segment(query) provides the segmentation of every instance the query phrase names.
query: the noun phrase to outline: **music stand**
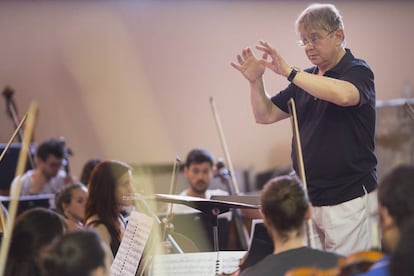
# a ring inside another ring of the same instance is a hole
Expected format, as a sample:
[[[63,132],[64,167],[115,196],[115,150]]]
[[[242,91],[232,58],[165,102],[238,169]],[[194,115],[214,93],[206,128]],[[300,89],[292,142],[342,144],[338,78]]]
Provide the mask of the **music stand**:
[[[167,203],[182,204],[191,207],[198,210],[211,217],[211,221],[213,226],[213,231],[214,251],[219,252],[218,231],[218,215],[228,211],[232,208],[249,209],[257,209],[260,207],[257,205],[249,204],[230,201],[217,200],[200,198],[196,197],[176,195],[164,194],[156,194],[154,200]]]
[[[15,175],[18,159],[20,153],[21,147],[21,143],[12,143],[9,148],[4,157],[4,158],[0,164],[0,195],[9,195],[10,191],[10,187]],[[0,154],[5,150],[6,144],[0,142]],[[26,171],[32,168],[29,161],[26,166]]]

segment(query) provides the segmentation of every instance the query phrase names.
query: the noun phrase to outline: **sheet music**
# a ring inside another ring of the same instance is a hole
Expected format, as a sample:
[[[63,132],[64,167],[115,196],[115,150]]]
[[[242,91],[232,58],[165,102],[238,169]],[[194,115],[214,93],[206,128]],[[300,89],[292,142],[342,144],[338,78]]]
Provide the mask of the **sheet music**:
[[[238,269],[239,261],[246,253],[246,251],[222,251],[218,252],[210,252],[194,253],[178,254],[158,255],[154,256],[149,275],[152,276],[195,276],[193,275],[202,276],[213,276],[220,273],[231,273]],[[219,263],[216,271],[216,266],[217,256],[219,260]]]
[[[111,276],[135,276],[143,251],[153,224],[153,219],[145,214],[134,211],[131,213],[124,235],[117,253],[111,267]]]

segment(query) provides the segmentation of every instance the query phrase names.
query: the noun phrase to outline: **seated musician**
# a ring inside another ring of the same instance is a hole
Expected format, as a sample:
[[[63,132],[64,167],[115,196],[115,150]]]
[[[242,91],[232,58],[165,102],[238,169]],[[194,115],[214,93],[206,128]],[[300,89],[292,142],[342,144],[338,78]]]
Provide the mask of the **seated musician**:
[[[284,273],[293,268],[307,266],[322,268],[328,268],[336,266],[340,256],[332,253],[306,247],[305,244],[305,223],[311,216],[309,203],[301,183],[296,177],[286,176],[282,176],[271,179],[264,187],[261,196],[261,210],[263,214],[266,227],[274,243],[274,249],[273,254],[267,256],[262,260],[256,264],[242,271],[239,276],[262,275],[284,275]]]
[[[90,230],[83,230],[65,234],[52,245],[50,250],[43,263],[43,271],[42,275],[47,276],[53,276],[58,275],[62,276],[79,275],[77,276],[86,275],[103,276],[110,275],[110,264],[107,255],[111,253],[108,247],[102,241],[96,231]]]
[[[228,192],[220,189],[209,189],[210,184],[214,176],[214,158],[212,154],[208,151],[204,149],[198,149],[198,148],[190,151],[187,156],[185,165],[184,170],[184,174],[187,180],[189,187],[180,193],[180,195],[190,196],[204,198],[210,199],[212,195],[228,195]],[[186,208],[181,208],[185,205],[174,205],[174,212],[190,212],[195,209],[190,210]]]
[[[85,226],[91,228],[96,229],[105,243],[110,247],[114,258],[118,250],[126,227],[126,221],[121,212],[123,206],[128,206],[132,204],[132,200],[125,200],[123,197],[131,194],[133,181],[131,167],[125,163],[118,161],[103,161],[94,168],[88,187],[89,193],[85,211]]]
[[[55,203],[56,211],[64,217],[68,230],[69,231],[74,231],[82,229],[84,225],[85,212],[85,208],[88,195],[88,190],[83,184],[79,183],[75,183],[66,187],[60,192],[56,195],[55,199]]]
[[[53,194],[55,194],[64,188],[68,184],[72,184],[74,181],[62,168],[64,156],[64,145],[61,140],[49,139],[40,144],[37,149],[35,158],[36,168],[28,171],[21,177],[21,195]],[[12,184],[12,189],[16,184],[16,180],[15,178]]]
[[[184,175],[189,186],[179,194],[181,195],[209,199],[214,195],[230,195],[227,191],[219,189],[208,189],[214,176],[214,157],[207,149],[195,148],[190,151],[187,155],[184,170]],[[173,224],[176,232],[183,234],[195,243],[200,251],[213,251],[212,224],[209,215],[202,213],[196,209],[180,204],[174,204],[172,210],[174,214]],[[224,251],[227,247],[229,227],[229,220],[231,220],[231,213],[219,214],[219,248]]]
[[[13,228],[10,243],[10,247],[5,268],[4,276],[13,276],[17,275],[36,276],[41,275],[41,265],[44,258],[47,254],[48,250],[55,240],[59,238],[65,233],[66,229],[64,221],[62,217],[54,211],[39,207],[28,210],[17,216]]]
[[[393,255],[399,242],[401,230],[404,222],[414,217],[414,187],[413,183],[414,175],[414,166],[400,165],[388,173],[382,180],[378,188],[378,202],[379,222],[382,238],[383,250],[387,253]],[[371,266],[370,271],[362,275],[390,275],[388,269],[390,258],[391,257],[387,256]],[[394,274],[398,276],[402,274]]]

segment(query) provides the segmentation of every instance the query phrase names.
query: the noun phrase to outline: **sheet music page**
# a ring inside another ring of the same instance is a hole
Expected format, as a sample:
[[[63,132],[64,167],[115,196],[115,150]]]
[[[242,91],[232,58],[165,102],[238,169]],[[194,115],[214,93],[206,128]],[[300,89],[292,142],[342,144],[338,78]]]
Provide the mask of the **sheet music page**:
[[[218,252],[208,252],[194,253],[176,254],[158,255],[154,256],[149,275],[152,276],[195,276],[193,275],[202,276],[213,276],[217,273],[231,273],[238,269],[239,261],[246,253],[246,251],[222,251]],[[216,262],[219,259],[218,269],[216,271]]]
[[[153,224],[153,218],[150,217],[142,213],[135,211],[131,213],[124,235],[117,253],[111,267],[111,276],[135,276],[143,251]]]

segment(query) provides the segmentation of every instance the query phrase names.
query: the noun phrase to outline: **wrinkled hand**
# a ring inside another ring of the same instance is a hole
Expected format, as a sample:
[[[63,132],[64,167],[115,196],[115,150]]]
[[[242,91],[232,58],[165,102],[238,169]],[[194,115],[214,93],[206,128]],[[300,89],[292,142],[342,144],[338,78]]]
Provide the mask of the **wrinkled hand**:
[[[241,55],[237,55],[237,58],[238,64],[231,62],[231,65],[243,74],[244,77],[250,82],[254,82],[261,78],[264,72],[266,67],[265,62],[264,60],[260,60],[255,57],[250,48],[246,48],[245,50],[244,48]]]
[[[291,67],[287,64],[280,54],[267,42],[263,41],[260,41],[260,45],[256,46],[256,50],[257,49],[263,52],[263,54],[262,59],[265,64],[265,66],[273,71],[277,74],[287,77],[291,71]],[[269,56],[270,57],[270,61],[268,61]]]

